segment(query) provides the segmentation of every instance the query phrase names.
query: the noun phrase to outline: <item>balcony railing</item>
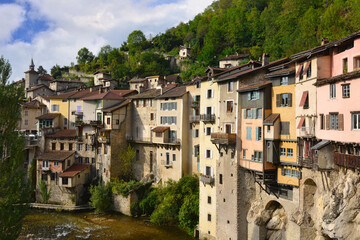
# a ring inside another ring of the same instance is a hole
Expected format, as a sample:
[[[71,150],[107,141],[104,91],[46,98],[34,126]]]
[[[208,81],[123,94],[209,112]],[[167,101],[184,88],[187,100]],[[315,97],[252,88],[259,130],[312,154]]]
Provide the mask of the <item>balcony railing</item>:
[[[139,142],[150,143],[152,142],[152,138],[141,137],[133,136],[126,136],[127,141],[134,142]]]
[[[338,152],[334,152],[334,163],[340,166],[346,167],[347,168],[351,168],[356,169],[354,168],[360,169],[360,156],[345,154],[343,154]]]
[[[181,140],[180,142],[180,139],[176,138],[168,138],[166,139],[165,137],[164,142],[165,143],[176,144],[180,144]]]
[[[298,136],[301,137],[313,137],[315,132],[315,128],[313,127],[300,127],[302,128],[298,129]]]
[[[226,145],[232,144],[236,144],[236,134],[220,133],[212,133],[211,135],[211,139],[212,143],[217,144],[228,144]]]
[[[316,170],[318,170],[318,159],[315,157],[306,157],[298,156],[297,158],[298,164],[299,166]]]
[[[190,115],[189,118],[190,123],[200,122],[200,115]]]
[[[214,178],[208,175],[200,174],[200,178],[199,176],[200,181],[201,181],[206,184],[210,184],[214,183]]]
[[[215,120],[215,114],[201,114],[200,117],[201,121],[206,122],[214,122]]]
[[[194,108],[199,108],[200,106],[200,102],[198,101],[194,101],[191,103],[191,107]]]

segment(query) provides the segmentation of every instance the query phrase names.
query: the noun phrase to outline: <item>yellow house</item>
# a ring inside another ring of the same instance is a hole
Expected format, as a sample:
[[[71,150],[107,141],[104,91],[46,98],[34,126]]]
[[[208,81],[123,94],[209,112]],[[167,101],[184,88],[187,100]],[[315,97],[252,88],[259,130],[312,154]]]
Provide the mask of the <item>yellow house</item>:
[[[53,96],[50,97],[50,112],[53,113],[59,113],[61,114],[60,119],[60,128],[63,129],[68,129],[69,127],[69,115],[70,111],[69,109],[70,107],[68,98],[75,94],[76,92],[77,91],[73,92],[69,92]]]
[[[275,151],[278,156],[277,159],[278,166],[277,171],[277,180],[278,184],[299,186],[300,172],[297,161],[297,147],[296,124],[295,88],[295,67],[289,63],[279,66],[268,70],[272,71],[267,76],[272,82],[272,110],[273,114],[279,114],[279,127],[277,131],[280,131],[278,140],[276,144],[277,151]]]

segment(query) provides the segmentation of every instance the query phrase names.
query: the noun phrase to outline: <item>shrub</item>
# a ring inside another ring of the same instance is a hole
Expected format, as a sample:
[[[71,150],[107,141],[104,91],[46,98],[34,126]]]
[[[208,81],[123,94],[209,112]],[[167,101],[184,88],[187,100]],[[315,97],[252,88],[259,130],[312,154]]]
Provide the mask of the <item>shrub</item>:
[[[103,185],[99,183],[99,185],[92,185],[89,190],[91,195],[89,204],[93,207],[94,207],[97,213],[101,212],[105,212],[111,210],[113,201],[112,198],[112,184],[110,183],[105,184],[107,185]]]
[[[197,194],[193,194],[185,197],[184,202],[179,211],[179,226],[187,231],[190,235],[194,235],[194,229],[198,223],[199,217],[199,195]]]
[[[40,187],[41,194],[43,201],[43,203],[48,203],[49,200],[51,195],[50,194],[51,188],[50,186],[48,191],[47,188],[47,187],[44,181],[42,180],[41,180],[39,185]]]

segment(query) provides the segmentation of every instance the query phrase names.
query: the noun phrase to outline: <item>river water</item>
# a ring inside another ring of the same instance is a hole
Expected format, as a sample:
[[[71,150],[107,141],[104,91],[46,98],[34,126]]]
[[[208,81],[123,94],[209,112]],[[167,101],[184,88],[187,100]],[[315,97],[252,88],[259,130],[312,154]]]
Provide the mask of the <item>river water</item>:
[[[134,218],[118,214],[107,214],[99,215],[92,213],[76,213],[56,212],[34,211],[24,218],[22,233],[18,239],[77,239],[100,239],[104,240],[109,239],[150,240],[160,239],[169,240],[179,240],[194,239],[185,232],[176,227],[164,226],[157,226],[150,223],[147,219],[139,218]]]

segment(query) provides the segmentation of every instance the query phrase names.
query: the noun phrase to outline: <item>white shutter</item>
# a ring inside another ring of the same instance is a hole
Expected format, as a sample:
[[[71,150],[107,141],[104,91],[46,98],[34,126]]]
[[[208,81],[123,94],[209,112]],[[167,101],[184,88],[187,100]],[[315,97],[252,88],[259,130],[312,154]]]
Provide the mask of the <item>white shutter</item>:
[[[204,169],[203,174],[206,175],[206,166],[204,166]]]
[[[211,109],[211,114],[214,114],[215,113],[214,108],[214,106],[212,106]]]
[[[207,158],[206,153],[206,148],[204,154],[205,158]]]
[[[211,93],[211,98],[214,98],[214,90],[212,88]]]
[[[213,134],[213,128],[211,126],[211,129],[210,136],[212,132]]]
[[[211,177],[213,177],[213,167],[209,167],[211,168]]]

